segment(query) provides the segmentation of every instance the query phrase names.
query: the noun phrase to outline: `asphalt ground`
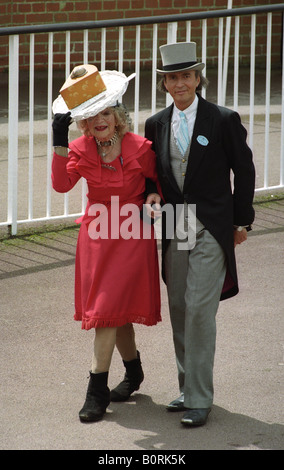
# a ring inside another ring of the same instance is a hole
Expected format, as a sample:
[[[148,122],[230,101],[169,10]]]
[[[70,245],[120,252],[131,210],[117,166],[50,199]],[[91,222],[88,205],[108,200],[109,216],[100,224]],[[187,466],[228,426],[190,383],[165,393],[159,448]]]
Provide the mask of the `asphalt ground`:
[[[1,367],[1,426],[0,449],[5,450],[83,450],[112,451],[139,450],[143,452],[157,451],[228,450],[282,450],[284,441],[283,387],[284,350],[283,332],[284,226],[284,200],[277,197],[275,201],[255,204],[256,220],[247,241],[236,249],[241,292],[234,298],[221,302],[217,318],[217,347],[215,365],[215,396],[214,405],[206,426],[194,429],[186,429],[180,424],[181,414],[166,412],[165,405],[179,394],[166,292],[162,280],[162,322],[153,327],[136,326],[136,338],[146,377],[140,388],[127,403],[110,403],[104,420],[97,423],[83,424],[78,420],[78,412],[84,403],[92,352],[94,332],[81,330],[80,323],[73,321],[73,307],[74,262],[78,228],[73,226],[62,229],[2,240],[0,247],[0,274],[1,324],[0,333]],[[109,387],[115,386],[125,373],[116,349],[109,376]]]

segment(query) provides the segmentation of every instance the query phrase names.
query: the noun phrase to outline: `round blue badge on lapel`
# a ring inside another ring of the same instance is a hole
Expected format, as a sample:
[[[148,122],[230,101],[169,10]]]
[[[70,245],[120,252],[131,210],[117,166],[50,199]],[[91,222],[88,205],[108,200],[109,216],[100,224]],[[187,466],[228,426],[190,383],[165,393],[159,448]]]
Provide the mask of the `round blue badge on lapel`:
[[[203,135],[199,135],[197,138],[198,143],[203,146],[207,146],[209,143],[208,139],[204,136]]]

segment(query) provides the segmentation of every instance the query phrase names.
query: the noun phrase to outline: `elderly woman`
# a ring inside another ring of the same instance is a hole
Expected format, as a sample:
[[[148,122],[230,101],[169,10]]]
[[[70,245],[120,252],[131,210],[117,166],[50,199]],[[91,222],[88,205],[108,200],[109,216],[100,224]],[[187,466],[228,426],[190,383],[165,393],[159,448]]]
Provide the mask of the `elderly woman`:
[[[76,120],[76,112],[56,113],[53,122],[53,137],[54,153],[52,165],[52,176],[53,188],[60,193],[70,191],[82,176],[86,179],[88,187],[88,201],[85,214],[82,218],[77,245],[75,273],[75,320],[82,321],[82,329],[95,329],[94,349],[86,400],[79,414],[81,422],[98,421],[102,418],[110,401],[125,401],[140,385],[144,377],[139,354],[136,347],[133,323],[148,325],[155,325],[160,319],[160,295],[159,274],[156,243],[153,227],[142,220],[140,213],[145,200],[145,179],[157,181],[155,162],[155,155],[151,149],[151,143],[144,138],[130,132],[128,113],[123,105],[111,102],[107,97],[108,91],[111,95],[112,81],[108,81],[106,97],[88,107],[87,118],[81,119],[84,113],[79,114],[78,126],[83,131],[83,135],[72,142],[68,144],[68,129],[72,118]],[[121,356],[126,370],[123,381],[111,392],[108,387],[108,375],[115,344]],[[61,107],[53,106],[55,111]]]

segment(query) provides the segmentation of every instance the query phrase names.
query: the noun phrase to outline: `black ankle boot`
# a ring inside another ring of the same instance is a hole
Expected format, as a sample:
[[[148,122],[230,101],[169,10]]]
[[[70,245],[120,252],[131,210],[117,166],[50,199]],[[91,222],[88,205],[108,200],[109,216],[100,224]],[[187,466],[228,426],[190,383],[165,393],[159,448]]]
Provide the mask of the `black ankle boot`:
[[[90,372],[90,378],[87,391],[86,399],[83,408],[80,410],[79,415],[81,422],[93,422],[101,420],[106,411],[106,409],[110,402],[110,393],[109,389],[107,385],[108,377],[108,372],[95,374],[95,373]]]
[[[123,361],[126,371],[123,381],[114,389],[110,393],[110,397],[111,401],[117,402],[122,401],[126,401],[134,391],[138,390],[140,385],[144,379],[144,375],[141,364],[139,351],[137,351],[137,358],[130,361]]]

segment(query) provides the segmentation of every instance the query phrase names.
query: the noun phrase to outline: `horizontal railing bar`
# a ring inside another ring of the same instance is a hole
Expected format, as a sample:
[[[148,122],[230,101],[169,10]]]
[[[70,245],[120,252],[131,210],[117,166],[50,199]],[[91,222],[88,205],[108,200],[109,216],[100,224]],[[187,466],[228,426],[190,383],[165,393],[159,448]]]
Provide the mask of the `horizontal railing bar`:
[[[48,222],[54,220],[54,221],[62,219],[62,220],[67,219],[78,218],[82,216],[82,212],[80,213],[74,213],[65,215],[47,216],[38,218],[28,219],[17,220],[17,225],[22,224],[28,224],[42,222]],[[0,222],[0,227],[8,226],[9,224],[10,223],[4,222]],[[74,219],[74,224],[76,222]]]
[[[75,213],[64,215],[59,215],[46,217],[42,217],[30,219],[25,219],[19,220],[17,221],[17,225],[24,224],[29,224],[33,223],[54,221],[62,219],[62,220],[69,219],[73,219],[74,217],[74,223],[76,223],[76,218],[78,218],[82,216],[83,212],[79,212],[81,213]],[[270,186],[266,188],[256,188],[254,193],[258,193],[255,197],[260,194],[263,193],[270,192],[273,190],[279,190],[283,189],[283,185],[277,185],[273,186]],[[4,221],[6,222],[0,222],[0,227],[5,227],[9,226],[9,221]],[[254,204],[258,201],[254,200]]]
[[[136,25],[163,23],[169,23],[183,21],[190,21],[213,18],[240,16],[279,11],[284,11],[284,3],[279,4],[266,5],[251,7],[216,10],[204,12],[185,13],[172,15],[153,16],[149,17],[131,18],[107,20],[95,21],[86,21],[66,23],[22,26],[16,26],[0,28],[0,36],[23,34],[66,31],[90,29],[95,29],[117,27]]]

